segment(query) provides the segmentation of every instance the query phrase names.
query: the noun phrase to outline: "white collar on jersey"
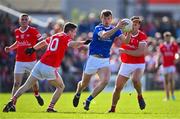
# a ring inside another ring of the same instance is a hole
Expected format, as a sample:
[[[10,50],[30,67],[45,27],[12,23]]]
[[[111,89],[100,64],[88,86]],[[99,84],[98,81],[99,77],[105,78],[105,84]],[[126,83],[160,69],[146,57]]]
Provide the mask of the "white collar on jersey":
[[[23,31],[20,29],[21,27],[19,29],[21,33],[22,33],[26,32],[29,28],[29,26],[27,26],[27,28]]]

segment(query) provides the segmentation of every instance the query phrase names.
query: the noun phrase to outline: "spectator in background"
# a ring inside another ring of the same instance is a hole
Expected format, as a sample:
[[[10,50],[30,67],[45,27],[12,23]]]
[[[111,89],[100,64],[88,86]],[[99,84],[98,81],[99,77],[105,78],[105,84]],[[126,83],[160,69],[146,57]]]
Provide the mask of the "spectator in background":
[[[53,27],[53,34],[51,35],[62,32],[63,30],[63,29],[65,22],[63,19],[60,19],[56,20],[56,21]]]
[[[159,58],[161,57],[162,58],[163,72],[165,77],[164,84],[164,88],[166,93],[166,97],[165,100],[169,100],[170,98],[170,94],[171,92],[171,97],[174,101],[175,100],[174,89],[174,78],[173,76],[176,70],[175,67],[175,55],[178,51],[178,46],[176,42],[171,40],[172,36],[170,32],[164,32],[163,37],[164,37],[164,41],[161,45],[160,43],[159,50],[159,54],[157,62],[156,67],[158,67]]]
[[[167,31],[171,32],[171,33],[174,37],[176,34],[175,33],[175,29],[173,25],[172,21],[169,17],[165,16],[161,18],[163,19],[162,20],[160,24],[160,28],[158,29],[161,34],[165,34],[163,33]]]

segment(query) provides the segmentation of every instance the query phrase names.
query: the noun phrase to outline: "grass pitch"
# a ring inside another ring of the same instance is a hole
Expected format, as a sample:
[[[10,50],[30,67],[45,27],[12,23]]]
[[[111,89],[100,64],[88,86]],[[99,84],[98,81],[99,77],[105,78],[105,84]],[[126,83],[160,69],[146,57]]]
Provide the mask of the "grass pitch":
[[[80,102],[78,107],[76,108],[73,107],[72,102],[73,97],[74,93],[64,93],[56,105],[55,108],[58,112],[59,113],[49,113],[45,112],[47,108],[52,95],[52,93],[41,93],[42,96],[45,102],[45,106],[39,106],[35,98],[32,93],[27,93],[22,95],[19,99],[17,103],[16,110],[18,112],[15,112],[3,113],[2,110],[5,104],[9,101],[10,95],[11,94],[0,94],[0,119],[123,119],[121,118],[130,119],[134,119],[132,118],[139,119],[180,119],[180,91],[176,91],[175,93],[176,97],[176,101],[169,100],[171,101],[163,101],[163,99],[165,95],[163,91],[153,91],[151,92],[144,92],[144,98],[146,102],[146,109],[142,111],[139,109],[136,97],[136,93],[134,91],[132,94],[126,93],[122,93],[121,98],[121,99],[118,104],[116,109],[116,113],[107,113],[111,105],[111,103],[112,93],[107,93],[103,92],[97,97],[93,100],[90,106],[90,110],[89,111],[85,111],[82,104],[89,94],[90,93],[82,93]]]

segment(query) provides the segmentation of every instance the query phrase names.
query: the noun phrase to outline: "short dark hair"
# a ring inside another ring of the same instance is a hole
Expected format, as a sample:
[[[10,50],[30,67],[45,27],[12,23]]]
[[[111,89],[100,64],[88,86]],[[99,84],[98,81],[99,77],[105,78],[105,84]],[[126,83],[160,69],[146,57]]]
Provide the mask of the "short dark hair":
[[[73,30],[77,28],[77,25],[73,23],[69,22],[67,22],[64,26],[64,32],[67,33],[71,30]]]
[[[101,11],[101,18],[103,16],[107,17],[112,16],[112,11],[107,9],[105,9]]]
[[[130,18],[132,22],[133,21],[139,21],[140,24],[143,20],[144,19],[140,16],[134,16]]]

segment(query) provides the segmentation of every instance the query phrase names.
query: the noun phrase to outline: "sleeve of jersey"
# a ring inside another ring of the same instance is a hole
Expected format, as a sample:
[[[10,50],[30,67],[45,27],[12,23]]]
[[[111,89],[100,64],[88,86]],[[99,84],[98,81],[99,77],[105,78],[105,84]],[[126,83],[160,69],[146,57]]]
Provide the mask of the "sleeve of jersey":
[[[162,49],[163,45],[161,44],[160,43],[159,50],[162,54],[163,50]]]
[[[48,45],[50,42],[50,37],[47,37],[49,38],[45,38],[47,39],[45,40]]]
[[[178,46],[176,42],[175,44],[175,51],[177,54],[178,50]]]
[[[35,28],[34,33],[38,40],[41,36],[40,32],[36,29]]]
[[[121,30],[117,30],[115,33],[115,37],[118,37],[122,35],[123,34]]]
[[[14,33],[15,38],[17,41],[16,35],[17,29],[15,29],[13,33]]]
[[[147,35],[143,33],[144,34],[141,34],[140,38],[141,36],[140,40],[140,43],[147,43]]]

